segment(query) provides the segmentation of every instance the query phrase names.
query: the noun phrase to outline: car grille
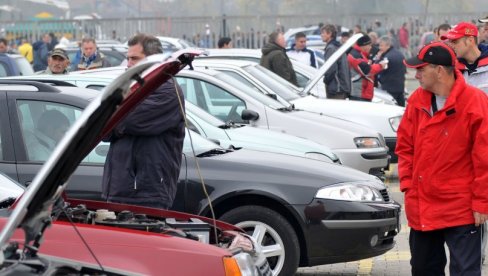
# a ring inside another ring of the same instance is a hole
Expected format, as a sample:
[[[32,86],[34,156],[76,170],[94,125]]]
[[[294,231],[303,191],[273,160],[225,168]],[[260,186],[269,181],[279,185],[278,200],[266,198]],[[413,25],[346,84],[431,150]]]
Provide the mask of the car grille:
[[[387,189],[382,189],[384,190],[380,190],[381,195],[385,202],[389,202],[390,201],[390,197],[388,192]]]

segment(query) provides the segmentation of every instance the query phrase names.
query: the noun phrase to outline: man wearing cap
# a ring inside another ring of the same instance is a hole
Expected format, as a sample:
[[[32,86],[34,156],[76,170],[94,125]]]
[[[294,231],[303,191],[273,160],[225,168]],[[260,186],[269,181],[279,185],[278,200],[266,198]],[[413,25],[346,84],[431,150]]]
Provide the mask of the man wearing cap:
[[[481,89],[488,93],[488,47],[484,45],[478,45],[478,28],[473,24],[466,22],[462,22],[458,24],[442,37],[443,40],[447,39],[455,51],[459,61],[458,68],[460,69],[468,83]]]
[[[374,93],[374,76],[384,69],[388,64],[384,61],[374,65],[368,58],[372,47],[372,41],[368,35],[360,37],[349,53],[347,57],[351,73],[352,86],[350,100],[368,101],[372,100]]]
[[[456,68],[457,60],[453,49],[443,42],[434,42],[423,47],[416,56],[405,61],[406,66],[416,69],[416,78],[421,85],[410,97],[397,133],[398,139],[396,149],[399,159],[398,167],[400,182],[400,190],[405,193],[405,209],[410,230],[409,240],[411,255],[411,275],[443,275],[447,261],[444,245],[448,245],[450,260],[450,275],[481,275],[481,232],[480,227],[488,218],[488,149],[488,97],[480,90],[466,83],[460,71]]]
[[[37,72],[36,74],[68,74],[68,68],[70,64],[69,58],[64,50],[59,48],[57,48],[49,52],[48,61],[48,68],[45,70]]]

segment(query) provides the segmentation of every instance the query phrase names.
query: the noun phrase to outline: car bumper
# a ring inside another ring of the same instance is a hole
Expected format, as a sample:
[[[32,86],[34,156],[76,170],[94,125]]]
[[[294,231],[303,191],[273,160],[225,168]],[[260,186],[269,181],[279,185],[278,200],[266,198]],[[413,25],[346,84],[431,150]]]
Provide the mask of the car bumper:
[[[386,145],[388,146],[389,150],[388,152],[391,157],[390,162],[393,163],[398,163],[398,157],[395,153],[395,150],[397,141],[397,137],[385,137]]]
[[[342,164],[346,166],[351,167],[355,169],[381,177],[384,173],[384,168],[388,166],[389,162],[389,158],[388,151],[386,147],[382,148],[362,149],[333,149],[333,151],[339,158]]]
[[[303,207],[303,213],[307,227],[305,233],[307,242],[308,260],[307,265],[311,266],[341,262],[353,261],[381,255],[394,247],[394,238],[400,230],[400,205],[394,202],[381,204],[373,203],[366,203],[320,199],[316,199],[310,204]]]

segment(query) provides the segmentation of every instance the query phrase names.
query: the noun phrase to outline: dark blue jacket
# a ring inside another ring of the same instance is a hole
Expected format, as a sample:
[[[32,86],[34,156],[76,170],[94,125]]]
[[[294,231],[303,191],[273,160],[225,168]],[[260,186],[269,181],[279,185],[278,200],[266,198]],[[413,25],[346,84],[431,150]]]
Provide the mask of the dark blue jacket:
[[[33,44],[33,68],[35,72],[43,70],[47,69],[48,63],[47,61],[49,52],[48,45],[42,41],[38,41]]]
[[[338,59],[324,75],[324,82],[326,86],[326,94],[333,94],[342,93],[351,94],[351,77],[346,53]],[[339,42],[334,39],[327,44],[324,50],[324,62],[328,60],[330,57],[341,45]]]
[[[107,140],[111,142],[104,169],[102,188],[102,197],[108,201],[166,209],[171,207],[175,196],[181,163],[183,142],[185,134],[184,121],[175,90],[175,83],[171,79],[155,91],[132,111],[118,125]],[[184,99],[181,88],[177,85],[182,104],[184,104]]]
[[[380,61],[386,57],[389,61],[387,69],[382,70],[377,77],[382,89],[388,92],[393,95],[404,93],[405,87],[405,81],[406,67],[403,62],[404,58],[403,54],[398,50],[392,47],[390,47],[386,52],[382,54],[379,60]]]

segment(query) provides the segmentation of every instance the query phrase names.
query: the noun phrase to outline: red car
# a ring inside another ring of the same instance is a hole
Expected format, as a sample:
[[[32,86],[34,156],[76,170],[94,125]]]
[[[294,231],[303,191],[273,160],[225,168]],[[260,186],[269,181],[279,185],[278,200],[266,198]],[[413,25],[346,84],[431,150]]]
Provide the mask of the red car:
[[[132,108],[152,91],[185,66],[192,58],[190,54],[176,55],[166,63],[146,62],[130,68],[110,85],[85,110],[59,143],[53,153],[24,193],[13,181],[2,175],[0,179],[0,206],[3,216],[0,220],[0,243],[3,249],[0,267],[0,273],[10,274],[29,273],[69,274],[74,273],[120,275],[132,274],[159,275],[257,275],[270,273],[266,259],[257,245],[234,226],[194,215],[156,209],[94,201],[63,200],[61,196],[70,176],[84,157],[121,119]],[[12,81],[15,87],[44,88],[40,83]],[[21,194],[18,199],[12,198]]]

